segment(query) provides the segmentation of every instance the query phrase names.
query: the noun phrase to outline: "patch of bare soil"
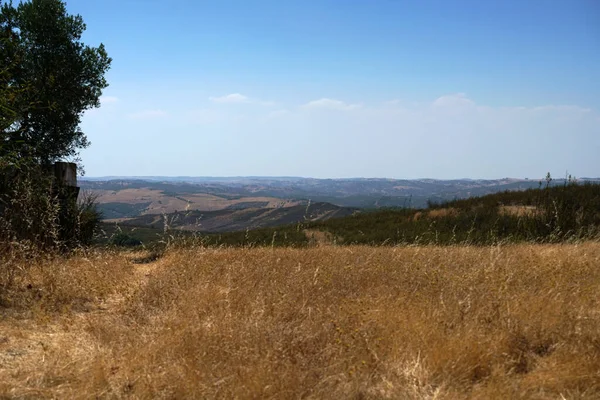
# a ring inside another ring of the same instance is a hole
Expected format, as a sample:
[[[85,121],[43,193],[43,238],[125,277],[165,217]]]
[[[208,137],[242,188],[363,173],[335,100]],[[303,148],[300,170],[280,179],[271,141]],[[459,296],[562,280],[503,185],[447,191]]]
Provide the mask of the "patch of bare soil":
[[[122,312],[125,300],[146,283],[153,273],[161,264],[160,258],[149,252],[139,252],[125,257],[120,261],[134,264],[130,277],[124,286],[126,290],[116,292],[91,304],[87,303],[81,306],[73,306],[59,314],[48,314],[41,309],[33,309],[32,315],[24,317],[16,316],[5,318],[0,321],[0,397],[5,396],[17,398],[67,398],[73,396],[72,383],[89,377],[80,377],[73,373],[73,365],[82,370],[94,370],[95,364],[107,351],[98,340],[93,327],[110,326],[117,315]]]

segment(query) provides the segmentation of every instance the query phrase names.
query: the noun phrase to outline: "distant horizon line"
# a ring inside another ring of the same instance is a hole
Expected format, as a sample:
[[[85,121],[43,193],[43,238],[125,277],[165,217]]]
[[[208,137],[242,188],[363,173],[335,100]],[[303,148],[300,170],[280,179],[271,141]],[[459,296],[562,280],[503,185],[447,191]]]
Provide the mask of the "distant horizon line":
[[[321,178],[297,176],[259,175],[235,176],[203,176],[181,175],[169,176],[171,175],[107,175],[105,176],[83,176],[78,178],[81,180],[97,180],[134,179],[138,180],[151,179],[168,179],[172,180],[197,179],[217,180],[221,179],[225,180],[242,179],[292,179],[315,180],[378,180],[401,181],[423,181],[427,180],[440,181],[497,181],[504,180],[525,181],[540,180],[544,181],[547,177],[523,178],[508,177],[494,178],[399,178],[377,177],[360,177],[338,178]],[[572,177],[576,180],[600,180],[600,177]],[[564,180],[569,179],[566,177],[559,177],[561,178],[552,177],[552,180]]]

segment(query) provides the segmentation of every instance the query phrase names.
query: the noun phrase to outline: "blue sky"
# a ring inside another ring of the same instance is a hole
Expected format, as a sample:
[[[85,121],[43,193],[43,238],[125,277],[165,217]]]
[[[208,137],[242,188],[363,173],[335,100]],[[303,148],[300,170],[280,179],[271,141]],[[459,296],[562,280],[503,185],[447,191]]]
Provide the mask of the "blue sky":
[[[549,171],[555,175],[600,176],[600,2],[593,0],[463,1],[339,0],[307,1],[238,1],[68,0],[69,12],[81,14],[89,27],[83,40],[90,44],[104,43],[114,61],[101,108],[87,112],[82,125],[93,145],[81,153],[88,176],[125,175],[214,176],[262,175],[324,177],[457,178],[542,177]]]

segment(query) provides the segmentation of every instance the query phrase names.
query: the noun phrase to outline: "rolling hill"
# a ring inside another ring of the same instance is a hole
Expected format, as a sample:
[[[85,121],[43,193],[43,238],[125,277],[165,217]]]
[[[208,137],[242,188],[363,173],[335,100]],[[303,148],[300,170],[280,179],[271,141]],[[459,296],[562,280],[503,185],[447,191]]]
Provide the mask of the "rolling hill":
[[[357,209],[341,207],[327,203],[310,203],[276,208],[260,207],[254,207],[256,204],[242,203],[236,203],[232,206],[223,210],[205,211],[191,210],[162,215],[156,215],[148,214],[119,221],[119,225],[129,227],[136,227],[156,229],[163,232],[166,222],[168,229],[208,233],[244,231],[293,224],[314,222],[348,216],[358,211]]]
[[[447,180],[422,179],[418,180],[368,179],[259,178],[255,177],[223,178],[187,178],[147,177],[142,179],[126,178],[102,178],[91,180],[87,178],[80,183],[82,189],[98,196],[98,201],[106,219],[125,218],[148,214],[158,214],[194,210],[211,211],[225,209],[236,203],[259,202],[268,202],[267,207],[271,208],[288,205],[296,205],[296,201],[328,202],[342,207],[369,208],[401,207],[406,208],[425,208],[430,201],[437,202],[480,196],[506,191],[520,191],[540,186],[540,181],[523,179],[473,180],[469,179]],[[564,179],[551,181],[551,185],[563,185]],[[580,182],[600,182],[598,179],[581,179]]]

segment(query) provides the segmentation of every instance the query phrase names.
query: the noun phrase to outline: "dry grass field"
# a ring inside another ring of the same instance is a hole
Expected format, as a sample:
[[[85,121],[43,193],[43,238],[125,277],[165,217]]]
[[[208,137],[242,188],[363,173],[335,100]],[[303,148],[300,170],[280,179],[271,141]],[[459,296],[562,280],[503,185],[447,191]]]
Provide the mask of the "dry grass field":
[[[235,249],[171,248],[159,259],[143,253],[95,251],[66,258],[32,260],[4,259],[3,271],[14,273],[2,277],[0,336],[0,398],[292,398],[487,399],[600,399],[600,243],[591,242],[565,245],[520,245],[485,247],[335,247],[325,245],[307,249]]]

